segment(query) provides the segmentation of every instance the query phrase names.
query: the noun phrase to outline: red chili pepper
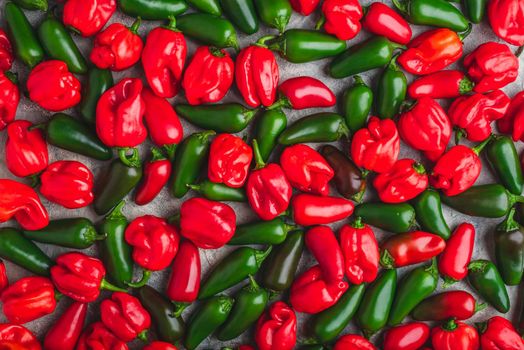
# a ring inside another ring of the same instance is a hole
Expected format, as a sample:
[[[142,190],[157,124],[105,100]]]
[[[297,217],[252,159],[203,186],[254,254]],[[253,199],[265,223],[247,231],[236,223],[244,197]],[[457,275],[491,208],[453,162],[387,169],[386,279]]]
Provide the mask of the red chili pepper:
[[[408,90],[408,94],[410,98],[416,99],[424,97],[428,97],[434,99],[443,99],[459,97],[472,91],[475,85],[463,72],[456,70],[444,70],[420,77],[410,84]]]
[[[208,176],[209,180],[215,183],[223,183],[229,187],[238,188],[243,187],[248,175],[250,166],[253,156],[253,152],[250,146],[244,142],[241,138],[230,134],[220,134],[211,142],[208,166]]]
[[[353,334],[348,334],[339,338],[335,344],[332,350],[376,350],[376,348],[370,341],[363,337],[359,335]]]
[[[387,203],[403,203],[416,197],[428,187],[428,177],[424,168],[421,164],[412,159],[401,159],[396,162],[392,168],[388,172],[382,173],[376,176],[373,182],[375,188],[381,201]]]
[[[293,219],[297,225],[308,226],[329,224],[343,219],[349,217],[353,213],[354,207],[353,202],[341,197],[320,196],[307,194],[299,194],[294,196],[291,202]]]
[[[64,312],[59,319],[55,321],[50,330],[46,333],[43,344],[45,349],[52,350],[56,349],[65,350],[74,350],[77,342],[82,332],[87,314],[88,304],[77,302],[73,302]]]
[[[512,45],[520,46],[524,45],[524,8],[520,0],[490,0],[487,5],[487,11],[490,24],[492,29],[496,35]]]
[[[501,90],[496,90],[484,95],[478,93],[468,96],[464,96],[457,99],[453,102],[448,111],[448,114],[453,125],[461,129],[460,132],[466,136],[468,140],[478,142],[483,141],[489,137],[492,131],[491,126],[492,122],[503,117],[507,110],[511,101],[509,97]]]
[[[470,318],[478,311],[484,308],[486,304],[478,304],[472,295],[465,291],[458,290],[454,291],[443,292],[429,297],[425,302],[438,312],[432,312],[431,318],[426,321],[444,321],[450,319],[465,320]]]
[[[30,73],[27,82],[27,89],[29,93],[29,98],[41,107],[49,111],[55,112],[71,108],[78,104],[81,99],[81,85],[79,81],[69,70],[65,62],[56,60],[49,60],[38,64]]]
[[[99,32],[106,24],[116,10],[117,4],[115,0],[67,0],[64,6],[62,20],[64,24],[80,34],[84,37],[89,37]]]
[[[367,170],[379,173],[389,171],[397,160],[400,149],[400,137],[395,122],[389,119],[381,120],[376,117],[370,117],[367,128],[360,129],[353,135],[353,139],[350,148],[352,159],[358,166]]]
[[[155,341],[150,343],[143,348],[143,350],[177,350],[177,348],[173,345],[172,344],[160,341]]]
[[[277,301],[270,306],[267,312],[260,317],[256,326],[255,335],[255,340],[257,345],[260,350],[292,350],[295,346],[296,342],[297,322],[296,316],[293,310],[282,301]]]
[[[96,67],[103,69],[109,69],[113,71],[121,71],[130,68],[140,60],[143,47],[143,43],[141,37],[136,33],[141,23],[140,19],[137,19],[130,28],[120,23],[113,23],[101,32],[95,38],[94,45],[90,55],[90,59]]]
[[[387,239],[382,246],[381,261],[382,265],[389,268],[395,267],[396,268],[424,262],[438,255],[445,249],[446,243],[442,238],[437,235],[421,231],[415,231],[413,232],[403,233],[392,236]]]
[[[270,106],[275,102],[277,89],[280,77],[279,68],[273,52],[264,46],[252,45],[240,51],[236,60],[235,77],[237,86],[246,103],[252,107],[257,107],[261,105]]]
[[[281,155],[280,162],[282,168],[291,185],[301,191],[313,193],[325,196],[329,194],[329,182],[334,176],[334,171],[322,155],[312,148],[304,144],[298,144],[286,148]]]
[[[456,228],[453,234],[446,243],[446,248],[440,256],[439,259],[438,270],[447,282],[453,282],[461,280],[467,276],[468,270],[468,266],[471,260],[474,246],[475,236],[475,230],[474,226],[468,223],[463,223]]]
[[[249,345],[242,345],[238,347],[238,350],[255,350],[255,348]]]
[[[498,130],[502,133],[512,135],[514,141],[516,142],[520,140],[524,142],[524,91],[521,91],[514,96],[503,118],[497,120],[497,124]]]
[[[315,11],[320,2],[320,0],[290,0],[291,5],[294,10],[304,16],[308,16]]]
[[[179,245],[179,250],[172,264],[171,273],[167,287],[166,294],[170,300],[180,303],[191,303],[197,299],[199,291],[201,279],[201,262],[198,248],[191,241],[184,241]]]
[[[341,249],[345,259],[345,272],[348,279],[352,284],[368,283],[373,281],[377,278],[380,256],[379,247],[373,231],[370,226],[363,224],[359,217],[357,220],[350,225],[344,225],[339,232]]]
[[[380,2],[374,2],[366,9],[362,24],[363,28],[371,33],[379,36],[383,36],[394,42],[404,45],[408,44],[411,40],[412,36],[412,31],[409,24],[400,14],[390,7]]]
[[[481,349],[486,350],[520,350],[524,349],[524,342],[520,335],[516,331],[511,322],[504,318],[499,316],[494,316],[487,321],[487,323],[481,325],[481,330],[480,328],[481,336],[480,341]]]
[[[85,329],[81,336],[77,345],[76,350],[97,350],[101,349],[122,350],[128,350],[128,346],[124,342],[120,340],[112,333],[106,328],[102,322],[97,322],[92,324]]]
[[[418,36],[408,44],[408,49],[398,56],[397,60],[404,70],[412,74],[419,75],[423,75],[433,73],[441,70],[455,62],[462,57],[463,49],[463,44],[458,34],[450,29],[444,28],[440,28],[427,31]]]
[[[0,260],[0,294],[9,286],[9,282],[7,274],[7,271],[4,262]]]
[[[51,281],[47,278],[43,277],[32,276],[19,279],[2,292],[0,299],[3,304],[3,312],[9,323],[22,324],[35,320],[53,312],[56,307],[56,303],[54,287]]]
[[[312,108],[330,107],[336,105],[336,97],[332,91],[321,81],[315,78],[305,76],[300,77],[291,78],[281,84],[278,89],[282,97],[270,108],[273,109],[280,107],[285,107],[297,110]]]
[[[18,349],[29,350],[41,350],[42,348],[40,344],[34,334],[23,326],[6,323],[2,323],[4,324],[0,324],[0,345],[8,347],[5,349],[10,349],[14,350]]]
[[[20,99],[20,95],[18,87],[12,79],[15,78],[8,72],[0,72],[0,131],[6,128],[8,124],[14,121],[16,116],[16,112],[19,104]],[[1,49],[0,52],[0,66],[1,64]],[[1,32],[0,34],[0,41],[1,39]]]
[[[226,244],[232,237],[236,229],[236,215],[233,209],[228,205],[224,203],[209,200],[202,198],[191,198],[183,203],[180,209],[180,223],[181,235],[190,240],[198,247],[204,249],[217,249]]]
[[[334,35],[341,40],[349,40],[355,37],[361,31],[361,24],[360,22],[364,14],[361,6],[358,0],[325,0],[322,5],[322,11],[324,18],[324,28],[327,33]]]
[[[325,280],[329,283],[334,283],[343,280],[345,271],[344,259],[341,248],[333,231],[329,226],[317,226],[308,230],[305,236],[305,244],[318,262]]]
[[[0,71],[3,72],[10,70],[14,61],[14,58],[12,50],[12,46],[8,37],[5,31],[0,28]]]
[[[430,327],[424,323],[420,322],[413,322],[406,324],[397,326],[386,331],[384,338],[384,349],[391,350],[418,350],[424,345],[429,338],[430,334]]]
[[[201,46],[195,52],[184,74],[182,86],[185,91],[187,101],[192,105],[198,105],[206,103],[212,103],[220,101],[227,93],[232,86],[234,75],[234,63],[227,51],[207,46]]]
[[[164,219],[151,215],[144,215],[133,220],[128,226],[125,231],[125,240],[133,249],[132,257],[135,263],[146,270],[155,271],[166,269],[171,263],[177,253],[180,239],[175,227],[168,224]]]
[[[143,172],[143,179],[136,191],[135,198],[135,203],[138,205],[144,205],[149,203],[154,199],[155,199],[162,189],[167,183],[170,177],[172,169],[172,166],[170,161],[164,157],[160,150],[153,148],[152,151],[152,157],[150,161],[145,164]]]
[[[46,227],[49,223],[49,215],[34,189],[22,183],[7,179],[0,179],[0,208],[0,222],[5,222],[9,220],[13,217],[17,220],[21,227],[26,230],[38,230]]]
[[[475,328],[459,321],[450,320],[444,326],[433,328],[431,334],[431,340],[434,350],[479,350],[479,337]]]
[[[5,160],[7,167],[15,176],[22,177],[32,176],[37,174],[47,168],[49,159],[47,144],[40,129],[34,128],[31,122],[24,120],[19,120],[10,123],[7,129],[7,140],[5,146]]]

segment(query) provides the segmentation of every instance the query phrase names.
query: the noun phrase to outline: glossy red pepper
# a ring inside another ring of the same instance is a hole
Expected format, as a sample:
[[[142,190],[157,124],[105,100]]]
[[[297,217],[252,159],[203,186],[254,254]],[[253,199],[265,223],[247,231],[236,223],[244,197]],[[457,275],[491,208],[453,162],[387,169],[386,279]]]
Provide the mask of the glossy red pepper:
[[[487,5],[488,18],[492,29],[496,35],[512,45],[520,46],[524,45],[524,6],[520,0],[490,0]]]
[[[481,333],[480,340],[481,349],[486,350],[520,350],[524,349],[524,342],[520,335],[516,331],[511,322],[504,318],[499,316],[494,316],[487,321],[487,323],[481,325],[480,330]]]
[[[403,203],[416,197],[428,187],[429,179],[423,166],[412,159],[402,159],[397,161],[389,171],[380,174],[375,177],[373,184],[381,201],[387,203]]]
[[[308,192],[321,195],[329,195],[329,183],[334,176],[334,171],[322,155],[312,148],[304,144],[298,144],[286,148],[282,153],[280,159],[281,166],[287,178],[290,182],[292,186],[304,192]]]
[[[182,84],[188,102],[192,105],[198,105],[206,103],[212,103],[220,101],[227,93],[232,86],[234,75],[234,63],[227,51],[207,46],[201,46],[196,51],[193,56],[191,61],[185,71]]]
[[[394,42],[404,45],[408,44],[411,40],[412,36],[412,31],[409,24],[400,14],[390,7],[380,2],[375,2],[367,7],[362,23],[363,28],[371,33],[379,36],[383,36]]]
[[[16,116],[16,112],[19,104],[20,98],[20,94],[18,86],[11,80],[12,76],[10,73],[5,73],[0,71],[0,131],[6,128],[8,124],[14,121]],[[0,34],[0,41],[1,39],[1,32]],[[1,50],[0,53],[1,56]]]
[[[456,70],[444,70],[423,76],[415,80],[408,88],[408,97],[415,99],[427,97],[434,99],[443,99],[459,97],[472,91],[475,85],[463,72]]]
[[[230,187],[237,188],[243,187],[246,182],[253,156],[253,152],[250,146],[243,141],[240,137],[230,134],[220,134],[211,142],[208,166],[208,178],[211,182],[218,183],[222,183]]]
[[[167,287],[166,294],[170,300],[180,303],[191,303],[197,299],[199,291],[201,279],[201,262],[198,248],[191,241],[184,241],[180,243],[179,250],[172,264],[171,273]]]
[[[155,271],[163,270],[169,266],[177,253],[180,239],[178,234],[174,226],[168,224],[164,219],[151,215],[144,215],[133,220],[128,226],[125,231],[125,240],[133,249],[132,257],[135,263],[146,270]]]
[[[394,267],[396,268],[424,262],[438,255],[445,249],[446,243],[440,236],[426,232],[420,231],[414,231],[395,235],[388,238],[381,247],[381,264],[386,267],[390,268]]]
[[[436,311],[431,313],[430,317],[426,319],[422,319],[415,314],[413,315],[415,319],[418,319],[428,321],[444,321],[450,319],[465,320],[470,318],[478,311],[486,306],[483,304],[478,304],[472,295],[468,292],[460,290],[449,291],[434,295],[424,301],[431,309]]]
[[[354,206],[353,202],[341,197],[320,196],[308,194],[299,194],[294,196],[291,202],[293,221],[298,225],[307,226],[328,224],[345,219],[353,214]]]
[[[8,279],[6,267],[3,261],[0,260],[0,295],[9,285],[9,281]]]
[[[330,107],[336,105],[336,97],[332,91],[321,81],[315,78],[304,76],[292,78],[285,81],[279,86],[278,90],[282,98],[270,108],[286,107],[298,110],[314,108]]]
[[[358,0],[325,0],[322,5],[322,11],[324,18],[324,28],[326,32],[335,36],[341,40],[349,40],[355,37],[361,31],[361,24],[360,22],[364,14],[361,6]]]
[[[32,127],[34,126],[31,122],[24,120],[19,120],[10,123],[7,129],[7,140],[5,146],[5,162],[10,172],[19,177],[24,177],[36,175],[48,167],[49,158],[47,144],[41,130]]]
[[[49,223],[49,215],[34,189],[22,183],[8,179],[0,179],[0,208],[0,223],[5,222],[14,217],[23,229],[28,230],[38,230],[46,227]]]
[[[296,316],[293,310],[282,301],[277,301],[270,306],[267,311],[260,317],[256,326],[255,335],[255,340],[257,345],[260,350],[292,350],[295,346],[296,342],[297,322]]]
[[[82,332],[87,315],[88,303],[73,302],[62,314],[59,319],[54,322],[51,328],[46,334],[43,343],[45,350],[74,350],[77,342]]]
[[[144,205],[149,203],[157,197],[160,192],[167,183],[169,181],[172,170],[172,165],[170,160],[166,159],[159,149],[153,148],[152,151],[152,159],[146,163],[143,170],[143,179],[136,190],[135,197],[135,203],[138,205]]]
[[[458,34],[450,29],[444,28],[440,28],[427,31],[418,36],[408,44],[408,49],[398,56],[397,62],[401,65],[403,69],[412,74],[419,75],[423,75],[433,73],[441,70],[455,62],[462,56],[463,50],[463,44]]]
[[[272,105],[275,102],[277,89],[280,77],[279,68],[273,52],[267,48],[257,45],[252,45],[241,50],[236,59],[235,74],[236,84],[241,94],[248,106],[255,107],[262,105],[267,107]]]
[[[514,96],[503,118],[497,120],[497,126],[499,131],[505,134],[512,135],[513,140],[516,142],[520,140],[524,142],[524,91],[521,91]]]
[[[479,338],[477,330],[473,327],[459,321],[450,320],[444,326],[433,328],[431,334],[431,342],[434,350],[479,350]]]
[[[80,34],[84,37],[89,37],[99,32],[106,24],[116,10],[117,6],[116,0],[67,0],[65,4],[64,4],[62,20],[65,26],[72,28],[76,32]]]
[[[177,348],[173,345],[169,343],[160,341],[155,341],[150,343],[143,348],[143,350],[177,350]]]
[[[49,111],[57,112],[74,107],[81,101],[81,84],[77,78],[70,72],[65,62],[56,60],[48,60],[37,65],[30,73],[27,82],[27,89],[29,93],[29,98],[41,107]]]
[[[120,350],[128,350],[128,346],[107,329],[102,322],[96,322],[87,327],[82,334],[79,340],[77,345],[76,350],[99,350],[103,349]]]
[[[10,70],[14,61],[13,51],[12,50],[12,46],[8,37],[5,31],[0,28],[0,71],[3,72]]]
[[[218,249],[227,243],[233,236],[236,228],[236,215],[234,210],[228,205],[220,202],[212,201],[202,198],[191,198],[183,203],[180,209],[180,223],[181,235],[190,240],[198,247],[204,249]]]
[[[320,2],[320,0],[290,0],[291,5],[294,10],[304,16],[308,16],[313,13],[318,6]]]
[[[474,246],[475,236],[475,230],[474,226],[468,223],[463,223],[458,226],[446,243],[446,248],[440,256],[438,266],[439,273],[449,282],[459,281],[465,278],[468,272],[468,266],[471,260]]]
[[[102,69],[109,69],[113,71],[121,71],[130,68],[140,60],[143,47],[143,42],[137,31],[140,25],[140,18],[129,28],[120,23],[113,23],[101,32],[95,38],[94,45],[90,55],[90,59],[95,66]]]
[[[24,327],[23,326],[6,323],[2,323],[0,326],[0,345],[6,346],[6,349],[10,349],[14,350],[18,349],[29,350],[41,350],[42,348],[39,342],[33,333]]]
[[[366,128],[360,129],[353,135],[353,139],[351,143],[350,151],[352,158],[356,165],[367,170],[379,173],[389,171],[397,160],[400,150],[400,137],[395,122],[389,119],[381,120],[376,117],[371,117]]]
[[[491,123],[503,117],[507,110],[511,101],[509,97],[501,90],[496,90],[485,95],[477,93],[472,95],[460,97],[453,102],[448,111],[448,114],[453,125],[462,129],[460,132],[466,136],[468,140],[478,142],[483,141],[489,137],[491,133]]]
[[[323,278],[329,283],[334,283],[344,279],[345,267],[344,259],[341,248],[333,231],[329,226],[317,226],[308,230],[305,236],[305,243],[308,249],[313,255],[318,262],[322,272]]]
[[[405,324],[394,327],[386,331],[384,338],[384,350],[418,350],[424,345],[429,338],[430,334],[430,327],[424,323],[420,322],[414,322]]]
[[[55,292],[53,284],[49,278],[33,276],[22,278],[12,284],[3,291],[0,298],[3,304],[3,313],[8,321],[15,324],[23,324],[35,320],[51,313],[55,310],[56,306]]]
[[[376,350],[376,347],[368,340],[362,336],[354,334],[348,334],[339,338],[335,344],[332,350]]]

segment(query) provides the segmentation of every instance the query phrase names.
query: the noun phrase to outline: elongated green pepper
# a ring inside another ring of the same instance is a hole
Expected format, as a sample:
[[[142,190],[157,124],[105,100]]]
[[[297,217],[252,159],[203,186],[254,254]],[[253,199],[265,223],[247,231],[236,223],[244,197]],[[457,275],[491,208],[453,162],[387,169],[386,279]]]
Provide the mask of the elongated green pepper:
[[[243,224],[236,227],[235,235],[233,237],[227,244],[231,245],[266,244],[274,245],[279,244],[285,241],[289,232],[297,229],[297,226],[287,224],[282,218],[276,218],[269,221],[259,221],[252,223]]]
[[[187,10],[188,6],[185,0],[119,0],[118,4],[121,11],[126,14],[133,17],[140,17],[146,20],[166,20],[172,17],[177,16],[183,13]]]
[[[486,301],[501,313],[505,313],[509,311],[510,307],[510,302],[506,287],[498,270],[492,262],[487,260],[477,260],[471,262],[468,267],[468,280],[471,285],[482,297]]]
[[[190,6],[191,6],[198,10],[198,11],[207,13],[216,16],[221,16],[222,14],[221,8],[219,3],[218,0],[187,0]]]
[[[260,18],[264,23],[270,27],[276,28],[281,34],[285,29],[288,24],[292,14],[292,8],[289,0],[254,0],[255,5]]]
[[[487,4],[488,0],[463,0],[462,3],[463,7],[463,11],[466,16],[472,23],[477,24],[481,23],[485,16]]]
[[[458,32],[462,32],[468,29],[469,23],[459,9],[454,6],[449,2],[445,0],[393,0],[393,3],[397,8],[407,19],[410,23],[418,25],[424,25],[448,28]]]
[[[205,129],[213,130],[220,133],[236,133],[245,129],[256,114],[258,110],[251,110],[235,102],[230,104],[205,105],[195,106],[180,104],[174,107],[175,109],[179,116],[180,116],[196,126]]]
[[[46,0],[13,0],[13,2],[17,4],[19,6],[27,10],[34,10],[47,11],[48,9],[48,1]]]
[[[514,219],[515,210],[513,207],[504,221],[497,226],[494,236],[496,260],[497,267],[506,285],[518,285],[521,283],[524,271],[524,228],[517,223]]]
[[[24,236],[27,238],[37,242],[76,249],[85,249],[90,247],[97,241],[105,239],[107,237],[98,233],[91,220],[84,218],[67,218],[67,219],[52,220],[47,227],[37,231],[23,231]]]
[[[292,145],[300,143],[319,142],[331,142],[338,141],[340,138],[349,136],[349,130],[346,125],[343,117],[334,113],[317,113],[300,119],[286,129],[278,138],[278,142],[283,145]]]
[[[214,46],[220,48],[226,48],[231,47],[237,50],[239,49],[236,31],[231,22],[225,19],[205,13],[191,13],[177,18],[177,28],[186,35],[205,44]]]
[[[440,195],[436,190],[428,189],[411,201],[416,213],[416,220],[424,231],[436,234],[446,240],[450,237],[451,231],[443,215]]]
[[[513,141],[510,137],[501,135],[497,136],[493,136],[491,140],[484,149],[487,156],[488,161],[502,183],[506,188],[510,192],[515,195],[521,195],[524,187],[524,179],[518,154]]]
[[[406,203],[395,204],[377,203],[364,203],[359,205],[355,208],[354,215],[356,217],[361,217],[361,220],[365,223],[393,233],[402,233],[407,232],[414,227],[416,223],[415,218],[416,218],[415,209],[410,205]]]
[[[376,114],[382,119],[391,119],[399,113],[400,108],[406,97],[407,89],[407,79],[404,73],[401,71],[396,62],[396,57],[394,57],[386,67],[379,78],[378,87],[378,92],[376,100]]]
[[[343,99],[343,108],[346,124],[351,132],[353,133],[363,128],[366,124],[373,102],[374,95],[372,90],[363,80],[360,76],[357,75],[353,77],[354,83],[345,93]]]
[[[257,139],[260,154],[264,162],[267,162],[272,152],[278,143],[278,138],[282,132],[287,128],[287,118],[284,112],[280,109],[276,109],[274,110],[269,110],[265,111],[257,118],[254,135],[254,139]]]
[[[114,83],[112,74],[110,70],[106,70],[93,67],[88,72],[87,82],[84,86],[82,93],[82,100],[78,106],[78,112],[84,121],[89,124],[94,125],[96,121],[96,108],[99,99],[105,91],[112,87]]]
[[[224,13],[229,20],[238,28],[243,32],[249,35],[253,34],[258,32],[259,26],[259,22],[255,7],[253,0],[219,0]]]
[[[188,185],[189,188],[199,193],[204,197],[210,200],[219,201],[223,201],[246,202],[247,200],[244,188],[233,188],[221,183],[214,183],[208,180],[204,180],[204,181],[198,184],[192,185]]]

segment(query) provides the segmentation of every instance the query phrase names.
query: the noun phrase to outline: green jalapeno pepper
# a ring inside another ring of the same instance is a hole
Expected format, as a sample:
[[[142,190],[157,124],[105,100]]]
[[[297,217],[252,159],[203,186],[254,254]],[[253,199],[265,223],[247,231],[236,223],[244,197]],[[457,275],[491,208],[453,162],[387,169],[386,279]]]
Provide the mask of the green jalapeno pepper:
[[[292,8],[289,0],[254,0],[255,5],[258,13],[263,23],[270,27],[276,28],[280,33],[284,32],[284,31],[290,20],[292,13]]]
[[[477,260],[471,262],[468,266],[468,280],[472,287],[478,292],[481,297],[501,313],[505,313],[509,311],[510,307],[510,300],[505,286],[501,276],[497,268],[491,261],[485,260]]]
[[[263,112],[258,118],[256,122],[254,136],[258,143],[260,154],[264,162],[267,162],[272,152],[278,143],[278,138],[282,132],[287,128],[287,118],[284,112],[280,109],[276,109],[274,110],[268,110]]]
[[[112,74],[110,70],[101,69],[94,67],[89,70],[87,78],[87,82],[84,86],[82,93],[82,99],[78,107],[78,112],[84,121],[89,124],[94,125],[96,121],[96,108],[99,99],[105,91],[112,87],[114,83]]]
[[[518,154],[514,143],[510,137],[501,135],[499,136],[493,136],[491,140],[486,147],[486,151],[487,158],[491,166],[494,170],[501,182],[506,188],[510,192],[515,195],[521,195],[524,185],[524,180]]]
[[[401,71],[396,62],[396,57],[394,57],[387,66],[380,76],[378,84],[378,93],[376,101],[376,114],[382,119],[391,119],[399,113],[400,108],[406,97],[407,89],[407,79],[404,73]]]
[[[497,226],[494,236],[496,260],[497,266],[506,285],[519,285],[522,279],[524,271],[524,228],[514,220],[515,208],[512,208],[504,221]]]
[[[214,46],[220,48],[226,48],[231,47],[237,50],[239,49],[236,31],[231,22],[225,19],[205,13],[191,13],[177,18],[177,28],[186,35],[205,44]]]
[[[278,138],[278,142],[283,145],[292,145],[300,143],[327,142],[331,142],[338,141],[340,138],[349,136],[349,130],[344,121],[343,117],[334,113],[319,113],[304,117],[298,120],[286,129]]]
[[[253,110],[246,108],[240,104],[234,103],[228,104],[206,105],[193,106],[181,104],[174,107],[179,116],[196,126],[205,129],[213,130],[220,133],[236,133],[245,129],[259,110]]]
[[[235,235],[233,237],[228,243],[230,245],[267,244],[274,245],[284,242],[289,232],[297,229],[297,226],[287,224],[282,218],[276,218],[269,221],[259,221],[240,225],[236,227]]]
[[[372,90],[363,80],[360,76],[357,75],[353,77],[354,83],[345,93],[343,99],[343,108],[345,120],[349,130],[353,133],[365,127],[373,102],[374,95]]]
[[[410,205],[406,203],[393,204],[379,203],[364,203],[359,205],[355,208],[354,215],[356,217],[360,217],[363,222],[372,226],[377,227],[386,231],[394,233],[402,233],[407,232],[416,225],[415,217],[416,219],[415,209]]]
[[[221,8],[219,2],[218,4],[218,0],[187,0],[188,4],[196,9],[201,12],[207,13],[216,16],[221,16],[222,14]]]
[[[198,184],[192,185],[188,185],[189,188],[197,192],[207,199],[217,201],[225,201],[242,202],[246,202],[247,200],[244,188],[232,188],[224,184],[220,183],[214,183],[208,180],[206,180]]]
[[[243,32],[249,35],[256,33],[259,29],[259,22],[257,14],[253,0],[221,0],[220,3],[224,13],[229,20],[238,28]]]
[[[436,190],[428,189],[411,201],[416,213],[416,219],[423,230],[432,233],[439,235],[442,238],[446,240],[450,237],[451,231],[443,215],[440,195]]]
[[[485,16],[487,4],[488,0],[463,0],[462,3],[463,7],[463,11],[466,16],[472,23],[477,24],[481,23]]]
[[[418,25],[424,25],[448,28],[458,32],[462,32],[468,29],[469,23],[460,10],[447,1],[445,0],[393,0],[393,3],[397,8],[407,19],[410,23]]]
[[[27,10],[34,10],[47,11],[48,9],[48,1],[46,0],[13,0],[13,2],[17,4],[19,6]]]
[[[120,10],[127,15],[134,17],[140,17],[146,20],[167,20],[174,16],[177,16],[183,13],[187,10],[188,6],[185,0],[119,0],[118,3]]]

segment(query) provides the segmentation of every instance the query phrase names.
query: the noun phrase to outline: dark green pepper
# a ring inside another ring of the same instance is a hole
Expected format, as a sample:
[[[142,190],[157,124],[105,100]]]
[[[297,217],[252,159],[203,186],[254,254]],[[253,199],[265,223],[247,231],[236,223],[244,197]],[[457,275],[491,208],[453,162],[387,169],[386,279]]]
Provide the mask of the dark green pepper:
[[[245,129],[259,110],[253,110],[246,108],[240,104],[234,103],[228,104],[202,105],[195,106],[180,104],[176,105],[175,109],[179,116],[185,119],[195,126],[205,129],[213,130],[219,133],[236,133]]]
[[[462,32],[468,29],[469,23],[459,9],[454,6],[449,2],[445,0],[393,0],[393,4],[397,7],[400,12],[404,14],[409,22],[413,24],[448,28],[458,32]]]
[[[104,92],[114,85],[114,83],[112,74],[110,70],[101,69],[94,67],[89,70],[87,78],[87,82],[84,86],[82,93],[82,100],[78,106],[78,110],[80,115],[85,122],[89,124],[94,125],[96,121],[96,109],[98,101]]]
[[[404,73],[401,71],[396,62],[396,57],[394,57],[382,73],[379,79],[378,86],[378,92],[376,102],[376,114],[382,119],[391,119],[399,113],[400,108],[406,97],[407,89],[407,79]]]
[[[423,230],[432,233],[439,235],[442,238],[446,240],[450,237],[451,231],[443,215],[440,194],[436,191],[432,189],[428,189],[411,201],[416,213],[416,220]]]
[[[481,297],[501,313],[505,313],[509,311],[510,307],[510,300],[505,286],[501,276],[497,268],[491,261],[485,260],[477,260],[471,262],[468,266],[468,280],[471,285],[478,293]]]
[[[221,6],[227,18],[236,26],[243,32],[249,35],[256,33],[259,29],[259,22],[253,0],[220,0]]]
[[[254,0],[255,5],[260,18],[264,23],[270,27],[276,28],[280,33],[284,32],[284,31],[290,20],[292,13],[292,8],[289,0]]]
[[[267,162],[271,154],[278,142],[278,138],[282,132],[287,128],[287,118],[284,112],[280,109],[276,109],[274,110],[268,110],[263,112],[257,120],[255,129],[254,138],[257,140],[260,154],[264,162]]]
[[[214,46],[220,48],[226,48],[231,47],[237,50],[239,49],[236,31],[231,22],[225,19],[205,13],[191,13],[177,18],[177,28],[186,35],[205,44]]]
[[[283,145],[292,145],[300,143],[325,142],[331,142],[338,141],[340,138],[349,136],[349,130],[345,123],[344,118],[338,114],[325,112],[311,115],[302,118],[298,120],[285,130],[278,138],[278,142]]]
[[[27,10],[34,10],[47,11],[48,9],[48,1],[46,0],[13,0],[13,2],[17,4],[19,6]]]
[[[477,24],[481,23],[485,16],[487,4],[488,0],[463,0],[462,3],[463,7],[463,11],[466,16],[472,23]]]
[[[345,120],[349,130],[353,133],[365,127],[373,102],[373,97],[374,97],[372,89],[367,85],[365,83],[360,76],[357,75],[353,77],[354,83],[345,93],[343,99],[343,108]]]
[[[392,233],[402,233],[410,231],[416,224],[416,219],[415,209],[410,205],[406,203],[393,204],[381,203],[366,203],[358,205],[355,209],[354,214],[355,217],[360,217],[364,223],[371,225]]]
[[[504,221],[497,226],[494,236],[495,246],[496,263],[498,268],[506,285],[520,285],[524,271],[524,228],[517,223],[514,219],[515,210],[513,207]]]
[[[233,188],[221,183],[214,183],[208,180],[204,180],[204,181],[198,184],[192,185],[188,185],[189,188],[199,193],[204,197],[210,200],[219,201],[247,202],[247,200],[244,188]]]
[[[196,9],[201,12],[207,13],[216,16],[221,16],[222,12],[218,0],[187,0],[190,6],[194,7]]]
[[[510,192],[515,195],[521,195],[524,185],[524,180],[518,154],[513,141],[510,137],[501,135],[499,136],[493,136],[490,142],[487,144],[485,152],[487,156],[488,161],[500,180],[502,185]]]
[[[146,20],[167,20],[174,16],[177,16],[183,13],[187,10],[188,6],[185,0],[119,0],[118,3],[120,10],[127,15],[134,17],[139,17]]]
[[[233,237],[228,243],[230,245],[240,245],[263,244],[275,245],[284,242],[289,232],[297,229],[297,226],[287,224],[282,218],[276,218],[269,221],[259,221],[240,225],[236,227],[235,235]]]

